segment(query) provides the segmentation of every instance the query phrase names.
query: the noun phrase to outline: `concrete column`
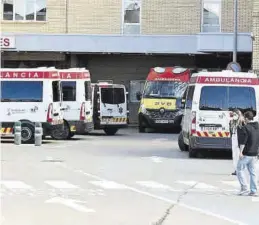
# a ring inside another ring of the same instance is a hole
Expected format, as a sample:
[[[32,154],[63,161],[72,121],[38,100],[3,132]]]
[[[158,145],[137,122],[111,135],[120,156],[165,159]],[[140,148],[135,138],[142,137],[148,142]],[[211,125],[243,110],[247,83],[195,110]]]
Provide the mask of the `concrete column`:
[[[78,67],[78,59],[76,55],[75,54],[71,54],[70,57],[70,68],[73,68]]]
[[[259,75],[259,2],[258,0],[254,0],[253,9],[253,28],[252,33],[253,31],[253,59],[252,66],[253,70],[255,70]]]

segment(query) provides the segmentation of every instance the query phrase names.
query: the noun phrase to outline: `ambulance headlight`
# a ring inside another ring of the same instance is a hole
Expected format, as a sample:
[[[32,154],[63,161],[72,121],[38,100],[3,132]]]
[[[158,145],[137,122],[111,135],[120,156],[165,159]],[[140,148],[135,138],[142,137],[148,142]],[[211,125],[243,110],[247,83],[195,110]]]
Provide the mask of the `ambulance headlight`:
[[[140,109],[141,113],[145,114],[149,114],[148,113],[144,105],[142,104],[141,103]]]

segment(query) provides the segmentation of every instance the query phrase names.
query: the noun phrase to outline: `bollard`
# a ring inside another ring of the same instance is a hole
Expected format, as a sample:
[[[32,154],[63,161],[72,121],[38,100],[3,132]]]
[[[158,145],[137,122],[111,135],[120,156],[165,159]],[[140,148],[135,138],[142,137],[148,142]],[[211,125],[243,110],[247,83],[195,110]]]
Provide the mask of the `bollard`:
[[[17,145],[21,145],[21,122],[19,121],[17,122],[15,122],[14,129],[14,144]]]
[[[42,139],[43,131],[42,124],[38,122],[36,122],[35,125],[35,132],[34,136],[35,142],[35,146],[41,146],[42,144]]]

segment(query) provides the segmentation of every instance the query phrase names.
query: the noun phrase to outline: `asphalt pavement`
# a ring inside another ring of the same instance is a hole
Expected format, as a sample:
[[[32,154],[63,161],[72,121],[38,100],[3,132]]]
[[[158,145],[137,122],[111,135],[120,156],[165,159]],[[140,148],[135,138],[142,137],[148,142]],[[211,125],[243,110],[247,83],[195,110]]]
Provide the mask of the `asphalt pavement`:
[[[84,224],[95,225],[206,225],[230,225],[234,224],[253,225],[258,225],[259,198],[246,196],[237,196],[239,186],[236,177],[229,175],[233,172],[231,158],[225,154],[211,154],[209,158],[189,159],[187,152],[181,152],[177,145],[177,134],[148,133],[140,135],[134,127],[120,131],[116,136],[105,136],[102,131],[84,136],[76,136],[72,140],[64,141],[44,140],[43,146],[25,145],[15,146],[11,140],[1,142],[1,225],[8,225],[73,225],[80,225]]]

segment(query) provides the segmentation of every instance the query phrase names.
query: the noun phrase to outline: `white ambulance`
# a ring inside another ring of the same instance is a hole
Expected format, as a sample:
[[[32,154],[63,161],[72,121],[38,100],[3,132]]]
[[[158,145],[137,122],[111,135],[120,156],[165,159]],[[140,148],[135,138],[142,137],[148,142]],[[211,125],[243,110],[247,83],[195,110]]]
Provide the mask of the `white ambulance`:
[[[196,157],[200,150],[231,150],[230,120],[232,119],[232,111],[237,108],[241,110],[244,114],[247,110],[252,110],[256,115],[255,120],[258,121],[259,105],[259,82],[256,74],[252,73],[247,73],[227,71],[223,71],[221,72],[201,72],[193,75],[190,81],[182,106],[184,109],[184,116],[182,120],[182,131],[179,136],[178,142],[179,146],[182,151],[189,151],[189,157]]]
[[[128,109],[127,98],[128,93],[124,85],[120,84],[115,84],[111,81],[100,81],[97,83],[93,83],[92,86],[93,108],[94,129],[98,130],[102,128],[107,135],[115,135],[120,128],[124,128],[128,126],[128,117],[129,113]]]
[[[54,68],[45,68],[25,69],[21,68],[13,69],[2,68],[0,71],[1,94],[0,111],[1,133],[2,136],[11,135],[13,134],[13,127],[15,122],[20,121],[22,122],[22,143],[31,143],[34,139],[34,126],[35,122],[41,122],[43,127],[43,135],[46,136],[50,135],[52,130],[58,129],[62,129],[63,125],[63,113],[61,110],[61,94],[59,76],[58,71]]]
[[[67,69],[59,70],[60,80],[61,78],[62,100],[62,107],[64,111],[64,129],[61,131],[56,130],[52,132],[52,137],[59,140],[64,139],[68,139],[72,137],[76,134],[83,134],[89,132],[93,129],[92,110],[92,95],[90,74],[89,71],[84,68],[71,68]]]

